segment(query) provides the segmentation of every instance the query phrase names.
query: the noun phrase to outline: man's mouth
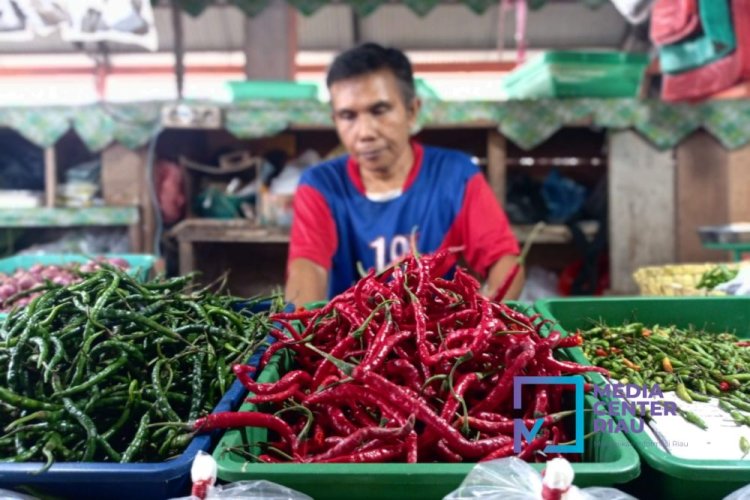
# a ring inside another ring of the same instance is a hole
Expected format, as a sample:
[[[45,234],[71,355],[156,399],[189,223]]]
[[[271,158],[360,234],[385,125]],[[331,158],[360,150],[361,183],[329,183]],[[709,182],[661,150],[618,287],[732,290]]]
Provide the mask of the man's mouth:
[[[362,160],[367,161],[371,161],[375,160],[379,157],[383,150],[381,149],[376,149],[378,150],[363,151],[358,153],[358,157]]]

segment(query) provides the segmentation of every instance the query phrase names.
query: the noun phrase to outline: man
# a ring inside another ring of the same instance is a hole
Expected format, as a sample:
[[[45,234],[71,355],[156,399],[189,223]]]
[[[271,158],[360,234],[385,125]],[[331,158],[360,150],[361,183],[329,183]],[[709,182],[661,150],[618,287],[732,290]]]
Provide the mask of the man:
[[[423,146],[410,139],[421,104],[416,96],[411,64],[401,51],[368,43],[340,54],[328,69],[327,82],[331,97],[332,116],[339,137],[349,154],[309,169],[304,173],[295,197],[286,286],[286,299],[298,305],[331,298],[350,287],[359,277],[358,266],[379,271],[408,254],[414,238],[419,253],[429,253],[446,247],[463,247],[462,254],[469,266],[486,280],[486,292],[492,296],[516,262],[519,249],[506,217],[483,175],[467,156],[459,152]],[[514,282],[506,298],[518,298],[525,279],[521,271]]]

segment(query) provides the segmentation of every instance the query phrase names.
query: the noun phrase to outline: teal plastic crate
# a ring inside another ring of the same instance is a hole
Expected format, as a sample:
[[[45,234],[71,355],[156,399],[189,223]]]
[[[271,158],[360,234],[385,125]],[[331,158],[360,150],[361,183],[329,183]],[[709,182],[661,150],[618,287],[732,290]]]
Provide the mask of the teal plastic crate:
[[[750,298],[738,297],[694,297],[666,298],[635,297],[631,298],[613,298],[547,299],[536,302],[534,307],[543,317],[552,321],[555,329],[564,333],[591,328],[594,320],[619,325],[625,322],[637,321],[646,324],[674,325],[681,327],[693,326],[711,332],[731,331],[741,338],[750,338]],[[632,487],[635,495],[641,498],[718,499],[750,483],[750,460],[689,460],[672,456],[664,451],[645,433],[626,433],[628,438],[642,459],[643,466],[641,475]],[[590,364],[580,348],[566,349],[570,359],[581,364]],[[597,374],[590,374],[592,382],[603,384],[605,379]],[[629,423],[634,416],[617,417]]]
[[[596,52],[550,51],[537,55],[503,78],[502,86],[509,99],[601,97],[634,97],[638,95],[642,80],[649,61],[647,54],[640,54],[616,52]]]
[[[18,269],[28,269],[37,264],[48,266],[51,265],[63,265],[73,263],[85,263],[94,259],[99,256],[88,256],[77,254],[41,254],[39,255],[18,255],[11,257],[0,259],[0,273],[8,274],[12,274]],[[121,258],[128,262],[129,266],[127,272],[141,281],[147,280],[151,271],[155,264],[157,257],[149,254],[105,254],[104,257],[109,258]],[[0,320],[7,318],[7,313],[0,311]]]
[[[218,478],[224,482],[262,479],[278,483],[316,498],[338,500],[354,498],[382,499],[407,498],[416,500],[441,498],[458,487],[476,464],[470,463],[451,464],[439,463],[313,464],[276,464],[248,462],[230,450],[266,439],[266,428],[246,428],[227,431],[222,437],[213,454],[218,464]],[[592,486],[610,486],[630,482],[640,474],[640,463],[636,452],[622,433],[597,433],[587,440],[583,462],[572,464],[575,472],[575,484],[581,487]],[[258,377],[258,382],[274,382],[293,366],[293,357],[282,350],[269,363]],[[593,414],[590,410],[596,400],[588,395],[585,400],[586,414],[586,433],[591,430]],[[245,403],[239,411],[252,411],[256,409],[255,404]],[[309,310],[322,306],[324,301],[305,305]],[[527,310],[528,304],[510,303],[514,308]],[[540,473],[545,464],[531,464]]]
[[[289,81],[231,81],[227,83],[233,102],[238,102],[252,100],[306,100],[317,99],[318,95],[318,86],[314,83],[308,83]]]
[[[100,255],[95,255],[91,256],[79,254],[41,254],[39,255],[18,255],[11,257],[0,259],[0,273],[9,274],[13,273],[18,269],[28,269],[37,264],[46,266],[53,265],[62,265],[74,263],[85,263],[95,259]],[[146,280],[157,259],[157,256],[146,254],[104,254],[103,257],[108,258],[120,258],[128,262],[129,266],[127,272],[141,280]]]

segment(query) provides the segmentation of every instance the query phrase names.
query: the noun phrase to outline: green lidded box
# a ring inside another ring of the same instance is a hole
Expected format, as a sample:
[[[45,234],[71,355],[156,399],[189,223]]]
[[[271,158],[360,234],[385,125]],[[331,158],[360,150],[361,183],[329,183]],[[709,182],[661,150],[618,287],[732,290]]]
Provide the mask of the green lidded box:
[[[534,57],[504,77],[502,81],[503,88],[509,99],[558,98],[603,97],[637,97],[649,60],[647,54],[609,52],[547,51]]]
[[[229,450],[266,440],[267,432],[265,428],[247,428],[227,431],[222,437],[213,454],[218,464],[218,478],[223,482],[263,479],[283,485],[318,499],[347,499],[351,498],[390,499],[398,498],[419,499],[438,499],[458,488],[475,464],[422,463],[326,464],[275,464],[251,462]],[[622,433],[607,434],[598,433],[587,439],[584,462],[574,464],[576,486],[607,486],[625,483],[637,477],[641,471],[638,455]],[[259,375],[258,382],[274,382],[292,367],[293,359],[282,350]],[[589,410],[586,415],[586,432],[590,431],[593,417]],[[239,411],[254,411],[255,405],[246,402]],[[595,400],[587,395],[585,405],[590,409]],[[544,470],[544,464],[532,464],[539,471]],[[312,303],[309,307],[320,306]]]
[[[731,332],[742,338],[750,338],[750,298],[736,297],[629,297],[625,298],[602,298],[544,299],[535,303],[534,308],[546,319],[553,321],[554,328],[563,333],[592,327],[592,321],[600,321],[617,325],[632,321],[648,324],[673,325],[680,327],[692,326],[716,333],[723,331]],[[640,456],[643,466],[641,475],[632,487],[635,495],[641,498],[678,498],[682,500],[720,498],[750,483],[750,460],[692,460],[676,457],[664,451],[645,433],[626,433],[628,438]],[[572,360],[581,364],[590,364],[580,348],[569,348],[566,352]],[[593,373],[590,378],[596,383],[605,383],[603,377]],[[627,415],[619,418],[629,421],[633,416]]]
[[[272,100],[313,100],[318,98],[318,86],[314,83],[309,83],[290,81],[276,81],[252,80],[250,81],[230,81],[226,83],[232,96],[232,102],[238,102],[257,99],[261,100],[265,99]]]

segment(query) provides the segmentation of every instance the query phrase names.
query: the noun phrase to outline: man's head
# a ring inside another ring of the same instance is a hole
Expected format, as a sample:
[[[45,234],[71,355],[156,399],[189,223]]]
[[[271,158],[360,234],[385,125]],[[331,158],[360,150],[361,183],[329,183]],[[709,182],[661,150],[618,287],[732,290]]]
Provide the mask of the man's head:
[[[412,69],[408,58],[399,50],[368,43],[342,53],[334,61],[328,71],[327,82],[330,93],[334,121],[340,138],[350,154],[354,156],[362,168],[377,173],[388,173],[410,156],[409,142],[411,131],[416,119],[420,104],[416,96]]]

